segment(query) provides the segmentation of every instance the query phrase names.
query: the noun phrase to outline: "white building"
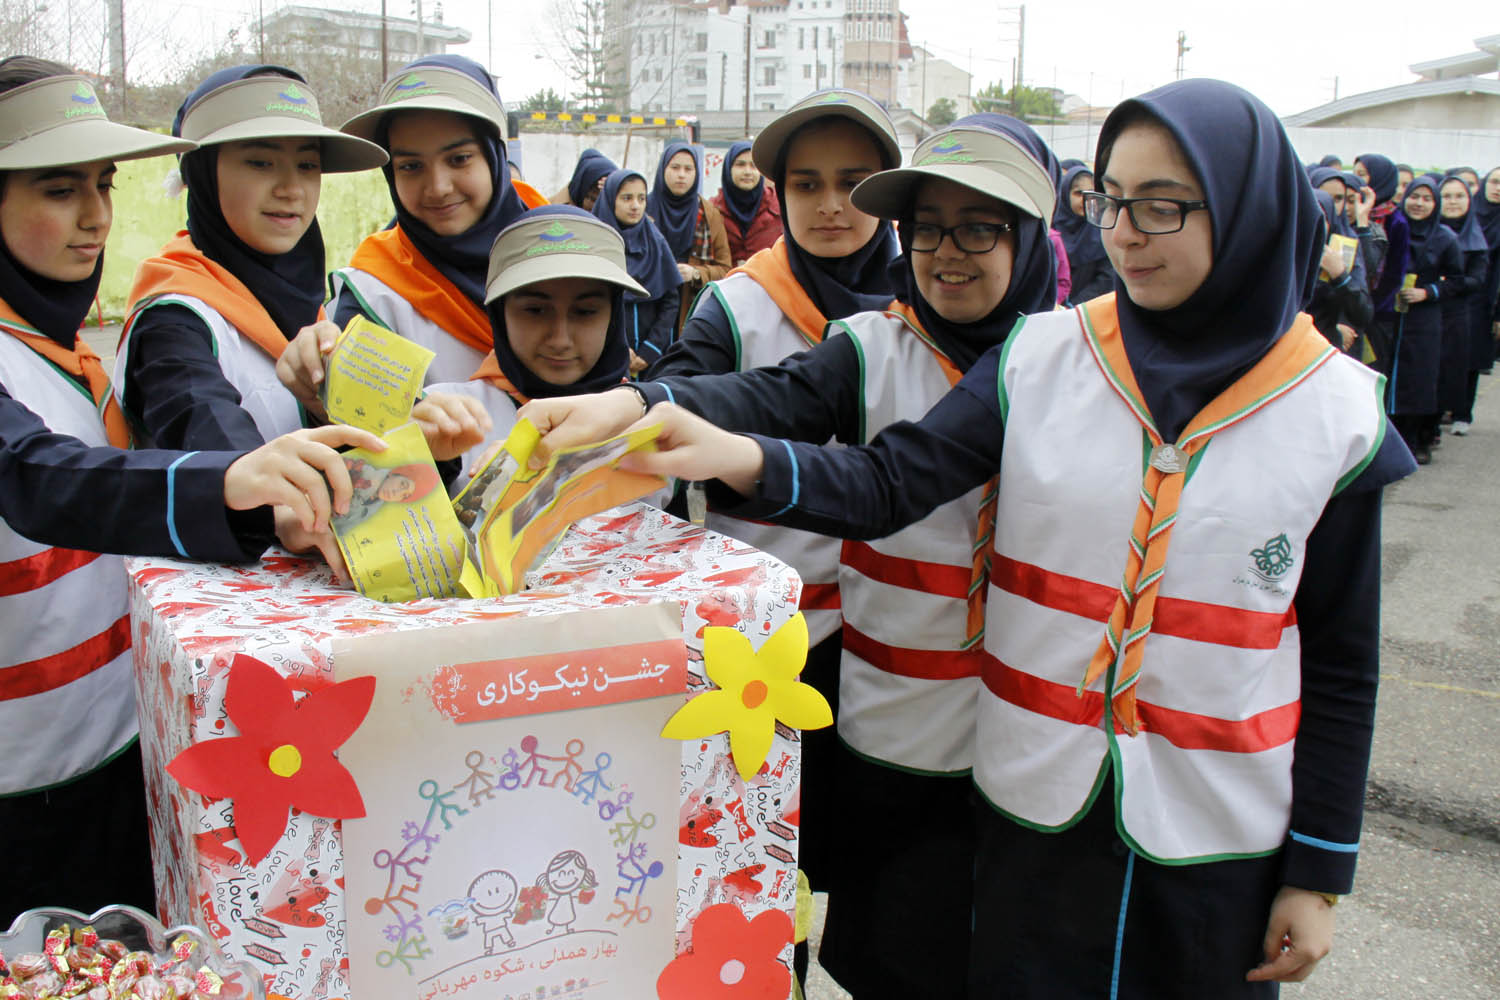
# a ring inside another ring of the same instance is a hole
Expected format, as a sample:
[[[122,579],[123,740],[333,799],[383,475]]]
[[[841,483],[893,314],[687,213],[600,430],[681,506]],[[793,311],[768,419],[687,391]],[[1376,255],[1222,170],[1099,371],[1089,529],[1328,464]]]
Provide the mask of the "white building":
[[[382,18],[376,14],[289,4],[274,10],[252,25],[268,38],[306,52],[324,52],[333,56],[379,59],[382,46]],[[424,55],[442,54],[451,46],[471,41],[471,33],[465,29],[425,18],[420,28],[416,20],[391,16],[383,19],[387,64],[396,67]]]

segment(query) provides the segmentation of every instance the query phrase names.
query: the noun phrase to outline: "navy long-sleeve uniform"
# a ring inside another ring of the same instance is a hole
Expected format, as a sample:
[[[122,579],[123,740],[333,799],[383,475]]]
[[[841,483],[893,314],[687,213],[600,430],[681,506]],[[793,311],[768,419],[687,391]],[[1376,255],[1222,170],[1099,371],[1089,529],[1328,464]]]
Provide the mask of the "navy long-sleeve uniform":
[[[1326,507],[1308,539],[1304,570],[1295,599],[1303,658],[1302,720],[1297,737],[1292,827],[1304,839],[1288,840],[1281,860],[1283,883],[1341,894],[1352,886],[1355,854],[1318,845],[1358,843],[1378,675],[1379,519],[1381,487],[1411,472],[1411,458],[1396,434],[1388,433],[1374,461]],[[987,481],[999,467],[1005,431],[994,387],[999,377],[999,350],[990,350],[920,423],[899,423],[886,428],[865,448],[831,449],[755,435],[766,457],[757,495],[738,505],[733,512],[848,538],[880,538],[918,520],[938,506]],[[691,407],[713,398],[711,413],[773,404],[806,416],[809,386],[836,400],[843,381],[833,376],[840,338],[830,338],[823,348],[738,378],[694,379],[691,393],[674,383],[643,388],[655,398],[672,394]],[[729,504],[740,498],[719,486],[710,498]]]
[[[226,469],[245,451],[134,451],[88,446],[74,438],[53,433],[41,419],[0,385],[0,515],[15,532],[45,544],[107,553],[183,557],[212,561],[243,561],[256,558],[275,539],[270,508],[241,512],[227,510],[222,499]]]
[[[265,442],[252,417],[241,405],[241,394],[225,375],[214,350],[211,332],[202,319],[184,305],[164,304],[148,307],[136,320],[130,335],[123,407],[152,444],[164,449],[251,451]]]
[[[628,344],[633,351],[650,365],[662,356],[674,340],[680,304],[681,288],[674,288],[656,299],[640,301],[629,300],[625,302],[625,330]]]
[[[674,375],[692,375],[736,372],[740,366],[739,342],[732,330],[731,320],[714,294],[701,294],[677,338],[663,352],[659,358],[647,358],[650,364],[643,377],[652,380]]]

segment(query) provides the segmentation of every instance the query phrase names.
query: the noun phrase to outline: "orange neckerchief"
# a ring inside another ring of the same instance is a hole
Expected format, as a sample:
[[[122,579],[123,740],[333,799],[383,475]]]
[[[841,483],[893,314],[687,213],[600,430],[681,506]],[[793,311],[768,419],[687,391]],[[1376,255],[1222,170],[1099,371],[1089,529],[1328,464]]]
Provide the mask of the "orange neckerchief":
[[[997,475],[987,483],[980,501],[976,537],[971,560],[971,576],[967,600],[966,638],[962,647],[967,650],[983,639],[985,628],[985,608],[991,567],[990,554],[996,516],[999,480]],[[901,318],[930,349],[952,387],[957,385],[964,375],[937,346],[923,328],[917,315],[911,306],[894,300],[887,310],[888,314]]]
[[[33,329],[4,301],[0,299],[0,328],[25,344],[35,352],[69,375],[83,378],[99,413],[110,445],[127,449],[132,443],[128,424],[111,388],[110,380],[99,356],[78,336],[71,351]]]
[[[408,302],[419,313],[468,346],[479,351],[490,351],[493,346],[493,335],[488,314],[459,289],[416,249],[402,229],[398,226],[373,234],[360,242],[349,265],[375,277]]]
[[[1261,360],[1193,417],[1175,444],[1164,443],[1139,390],[1123,346],[1113,292],[1078,308],[1084,335],[1103,374],[1140,423],[1152,446],[1144,474],[1123,580],[1103,638],[1078,687],[1079,696],[1114,664],[1118,664],[1109,696],[1116,720],[1132,737],[1141,729],[1135,695],[1146,639],[1151,630],[1159,584],[1164,572],[1171,533],[1191,464],[1216,433],[1243,420],[1292,390],[1337,353],[1313,326],[1310,316],[1302,313]]]
[[[550,204],[550,200],[533,186],[526,182],[517,178],[511,178],[511,185],[528,209],[544,206]]]
[[[531,400],[519,392],[500,368],[495,354],[492,349],[484,358],[478,370],[470,377],[470,381],[479,380],[487,382],[506,393],[520,406],[524,405]]]
[[[810,346],[821,343],[828,322],[799,283],[790,268],[784,237],[780,237],[772,246],[753,255],[742,265],[728,273],[746,273],[765,290],[785,316],[790,320]]]
[[[274,359],[279,359],[289,342],[256,297],[231,271],[209,258],[193,244],[186,230],[180,232],[164,246],[161,253],[142,262],[137,272],[130,294],[125,331],[129,330],[138,314],[157,297],[169,294],[183,294],[202,299],[241,333]],[[318,318],[323,319],[325,314],[320,307]]]

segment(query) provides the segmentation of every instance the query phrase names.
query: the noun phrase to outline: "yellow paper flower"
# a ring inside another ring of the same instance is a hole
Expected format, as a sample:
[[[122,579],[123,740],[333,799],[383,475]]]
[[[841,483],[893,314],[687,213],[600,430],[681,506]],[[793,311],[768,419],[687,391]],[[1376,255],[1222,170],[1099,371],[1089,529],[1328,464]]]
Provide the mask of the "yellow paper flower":
[[[760,770],[769,754],[776,720],[796,729],[820,729],[833,724],[831,707],[817,690],[796,680],[806,661],[809,631],[800,611],[766,640],[758,652],[736,628],[711,626],[704,630],[704,665],[707,675],[718,687],[693,698],[668,720],[660,735],[667,738],[688,740],[727,730],[735,766],[744,780],[748,780]]]

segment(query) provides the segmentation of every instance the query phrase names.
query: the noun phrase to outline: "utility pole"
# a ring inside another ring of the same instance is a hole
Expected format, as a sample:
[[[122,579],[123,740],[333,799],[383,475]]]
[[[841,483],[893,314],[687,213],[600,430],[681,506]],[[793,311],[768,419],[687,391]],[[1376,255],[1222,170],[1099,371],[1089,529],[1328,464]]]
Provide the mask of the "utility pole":
[[[1177,54],[1175,70],[1175,78],[1181,81],[1184,71],[1184,58],[1186,53],[1192,49],[1186,43],[1186,36],[1185,31],[1179,30],[1177,37]]]
[[[747,6],[744,40],[744,132],[747,137],[750,133],[750,110],[752,79],[751,48],[752,42],[752,27],[750,11]]]
[[[675,107],[675,74],[676,70],[675,49],[677,38],[677,9],[675,3],[672,8],[672,31],[669,52],[669,65],[668,70],[669,92],[668,113],[672,112]]]
[[[108,0],[108,33],[110,45],[109,53],[110,71],[112,82],[118,88],[121,104],[121,118],[128,118],[128,101],[126,89],[126,56],[123,0]]]
[[[414,0],[416,16],[416,58],[421,59],[424,54],[425,45],[422,0]]]
[[[725,98],[727,78],[727,51],[721,51],[721,69],[719,95],[719,111],[725,110]]]
[[[1024,57],[1025,35],[1025,4],[1021,4],[1019,8],[1019,28],[1016,63],[1015,89],[1014,94],[1019,99],[1019,88],[1024,82]]]

